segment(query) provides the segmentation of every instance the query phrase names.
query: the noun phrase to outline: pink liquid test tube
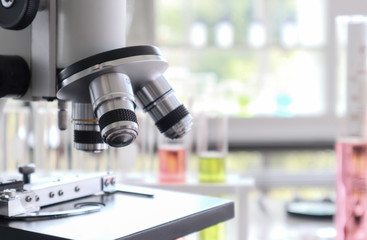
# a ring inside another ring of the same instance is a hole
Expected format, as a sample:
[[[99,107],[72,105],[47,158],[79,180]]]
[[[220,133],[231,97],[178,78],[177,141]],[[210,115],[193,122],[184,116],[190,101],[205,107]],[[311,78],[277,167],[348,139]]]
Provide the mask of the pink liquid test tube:
[[[184,183],[186,180],[186,148],[182,145],[163,145],[158,148],[159,164],[159,183]]]
[[[337,212],[336,216],[337,240],[358,240],[367,239],[367,221],[366,217],[367,211],[367,140],[355,139],[347,139],[336,142],[337,164]]]

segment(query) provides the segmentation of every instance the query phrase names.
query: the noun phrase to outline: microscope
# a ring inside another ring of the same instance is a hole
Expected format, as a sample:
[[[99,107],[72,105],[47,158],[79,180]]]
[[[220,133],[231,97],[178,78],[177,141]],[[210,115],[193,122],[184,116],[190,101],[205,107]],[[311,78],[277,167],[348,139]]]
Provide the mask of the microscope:
[[[158,47],[147,45],[126,47],[126,0],[0,0],[0,95],[1,99],[12,98],[22,101],[58,101],[58,118],[60,130],[65,130],[69,121],[65,106],[68,101],[72,103],[72,117],[74,140],[74,147],[79,150],[90,152],[100,152],[109,147],[119,148],[131,144],[138,136],[139,126],[135,112],[137,105],[150,115],[159,131],[168,138],[175,139],[181,137],[191,129],[192,118],[185,106],[178,100],[170,84],[164,76],[168,64]],[[72,179],[63,179],[40,186],[32,184],[29,176],[35,170],[33,165],[20,168],[24,180],[9,180],[0,184],[0,215],[10,219],[41,218],[41,214],[34,213],[43,207],[91,195],[97,192],[114,192],[116,179],[112,174],[100,174],[90,177],[76,177]],[[80,214],[80,208],[72,212],[62,212],[55,216]],[[83,213],[93,211],[95,208],[83,208]]]

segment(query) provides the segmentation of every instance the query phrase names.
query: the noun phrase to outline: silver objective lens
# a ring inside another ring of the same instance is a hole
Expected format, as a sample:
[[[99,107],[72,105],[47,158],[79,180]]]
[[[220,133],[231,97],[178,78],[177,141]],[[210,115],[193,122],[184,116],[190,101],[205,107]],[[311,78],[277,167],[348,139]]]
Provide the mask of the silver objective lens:
[[[100,132],[98,121],[94,116],[93,109],[91,104],[83,103],[78,103],[74,102],[72,106],[73,109],[72,116],[74,127],[74,147],[79,150],[87,151],[92,152],[99,152],[107,149],[107,145],[103,141]]]
[[[138,131],[138,126],[135,113],[134,93],[141,107],[152,117],[161,133],[170,139],[180,138],[191,129],[192,118],[187,110],[176,97],[172,88],[162,75],[169,66],[157,47],[145,45],[143,46],[134,46],[107,51],[81,60],[63,69],[58,75],[57,99],[85,103],[92,103],[94,115],[98,121],[103,141],[113,147],[120,147],[128,145],[136,138]]]
[[[148,112],[155,122],[158,129],[167,137],[171,139],[179,138],[186,134],[191,128],[192,122],[192,118],[188,111],[182,103],[176,97],[172,88],[166,79],[162,76],[158,79],[150,82],[137,92],[136,96],[145,111]]]
[[[138,132],[138,128],[137,119],[134,111],[135,109],[135,105],[133,92],[129,77],[127,75],[120,73],[108,73],[98,77],[91,82],[89,86],[89,90],[94,113],[94,114],[99,120],[99,124],[103,141],[113,147],[122,147],[128,145],[136,139]]]

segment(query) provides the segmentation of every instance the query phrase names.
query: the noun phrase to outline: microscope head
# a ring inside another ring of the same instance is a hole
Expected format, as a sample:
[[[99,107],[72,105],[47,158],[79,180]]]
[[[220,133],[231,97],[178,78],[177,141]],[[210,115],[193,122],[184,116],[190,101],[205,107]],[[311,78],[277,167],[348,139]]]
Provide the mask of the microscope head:
[[[8,82],[10,90],[0,96],[20,96],[21,100],[32,101],[45,100],[72,101],[72,121],[74,125],[74,146],[80,150],[98,152],[106,149],[108,145],[112,147],[120,147],[127,146],[137,138],[139,128],[135,112],[136,106],[140,107],[151,116],[160,132],[170,139],[181,138],[191,127],[191,117],[188,111],[178,99],[170,85],[163,75],[168,66],[167,62],[157,47],[147,45],[126,47],[126,0],[68,0],[46,1],[35,0],[19,1],[1,0],[0,5],[0,26],[7,29],[20,30],[24,28],[25,34],[30,33],[29,39],[31,43],[30,58],[25,60],[7,56],[5,60],[10,62],[15,68],[24,70],[18,72],[24,75],[21,88],[13,89],[13,77]],[[9,76],[13,76],[10,68],[6,66],[6,72]],[[59,111],[62,115],[65,124],[66,111]],[[22,20],[19,24],[18,18],[27,19],[26,23]],[[28,15],[21,15],[26,8]],[[3,19],[3,15],[12,16]],[[30,30],[25,27],[31,25]]]
[[[75,63],[61,71],[58,75],[58,84],[57,99],[72,101],[78,107],[73,110],[74,116],[80,116],[84,113],[89,112],[89,114],[84,114],[82,118],[76,117],[72,119],[76,130],[75,135],[80,134],[80,126],[90,126],[93,123],[98,123],[103,142],[113,147],[124,147],[134,141],[138,134],[138,123],[135,113],[136,103],[151,116],[160,132],[169,138],[173,139],[181,137],[190,130],[192,119],[188,111],[175,95],[173,89],[163,75],[168,65],[157,47],[150,46],[134,46],[109,51],[92,56]],[[88,137],[84,139],[76,137],[74,141],[78,149],[88,151],[104,150],[89,145],[98,146],[100,139]],[[83,136],[95,135],[97,128],[88,128],[92,130],[87,132],[87,127],[84,127]],[[95,143],[90,140],[95,139]]]

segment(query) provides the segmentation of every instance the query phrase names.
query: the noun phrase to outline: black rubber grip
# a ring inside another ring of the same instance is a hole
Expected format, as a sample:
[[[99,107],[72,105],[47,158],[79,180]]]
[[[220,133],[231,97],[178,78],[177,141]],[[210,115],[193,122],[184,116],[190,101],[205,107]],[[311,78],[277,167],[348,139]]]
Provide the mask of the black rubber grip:
[[[120,121],[131,121],[137,123],[137,118],[135,114],[136,113],[132,111],[127,109],[117,109],[110,111],[102,115],[99,120],[99,124],[101,131],[107,126],[112,123]]]
[[[22,57],[18,56],[0,55],[0,97],[13,96],[21,96],[25,94],[28,89],[30,82],[31,78],[31,74],[27,63]]]
[[[156,124],[155,124],[162,134],[163,133],[165,132],[177,123],[182,119],[188,115],[190,114],[184,105],[181,105],[175,109],[165,116],[156,122]]]
[[[15,0],[12,5],[8,8],[3,7],[0,2],[0,26],[6,29],[15,30],[21,30],[25,28],[31,24],[35,17],[38,11],[39,5],[39,0]]]
[[[96,131],[86,131],[74,130],[74,141],[75,143],[88,144],[94,144],[103,143],[103,141],[100,132]]]

